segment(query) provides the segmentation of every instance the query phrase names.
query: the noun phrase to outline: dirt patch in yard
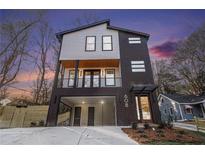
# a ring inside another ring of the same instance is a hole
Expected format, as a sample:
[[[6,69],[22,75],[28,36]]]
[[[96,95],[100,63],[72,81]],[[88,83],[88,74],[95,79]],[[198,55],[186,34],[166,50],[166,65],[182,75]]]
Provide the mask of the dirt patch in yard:
[[[141,144],[205,144],[205,134],[203,133],[189,131],[181,129],[171,129],[167,128],[161,129],[156,128],[152,129],[153,128],[147,129],[143,129],[141,128],[136,130],[131,128],[125,128],[121,129],[127,134],[128,134],[128,136],[136,141]]]

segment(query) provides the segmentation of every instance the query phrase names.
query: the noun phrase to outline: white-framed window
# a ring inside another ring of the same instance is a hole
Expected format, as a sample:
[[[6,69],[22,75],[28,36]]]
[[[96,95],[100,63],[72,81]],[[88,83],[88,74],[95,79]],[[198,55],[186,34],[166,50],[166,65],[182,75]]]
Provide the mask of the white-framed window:
[[[88,51],[95,51],[96,49],[96,37],[94,36],[86,36],[86,43],[85,50]]]
[[[193,112],[192,113],[192,108],[186,108],[185,111],[186,114],[192,114]]]
[[[110,34],[109,36],[107,35],[103,36],[102,37],[102,50],[105,51],[112,51],[113,50],[112,47],[113,49],[112,44],[112,37]]]
[[[139,37],[134,37],[132,38],[128,38],[129,45],[130,44],[141,44],[141,38]]]

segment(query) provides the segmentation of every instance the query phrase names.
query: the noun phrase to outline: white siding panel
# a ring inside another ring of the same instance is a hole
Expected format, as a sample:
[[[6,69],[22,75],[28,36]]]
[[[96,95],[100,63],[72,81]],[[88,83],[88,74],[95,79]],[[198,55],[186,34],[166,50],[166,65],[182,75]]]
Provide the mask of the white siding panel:
[[[102,24],[97,26],[82,30],[68,34],[65,34],[63,37],[62,45],[61,49],[60,60],[71,60],[80,59],[78,60],[87,59],[120,59],[119,45],[119,41],[118,32],[114,30],[107,29],[107,25],[106,24]],[[102,51],[102,35],[112,35],[113,45],[113,51]],[[96,51],[85,52],[85,44],[86,36],[96,36]]]

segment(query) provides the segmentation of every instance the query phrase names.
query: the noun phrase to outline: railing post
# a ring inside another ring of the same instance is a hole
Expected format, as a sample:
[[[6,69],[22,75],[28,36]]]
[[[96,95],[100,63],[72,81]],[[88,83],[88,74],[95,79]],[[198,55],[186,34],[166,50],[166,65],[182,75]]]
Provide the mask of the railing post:
[[[77,86],[78,72],[79,60],[76,60],[75,63],[75,73],[74,84],[74,88],[78,87]]]

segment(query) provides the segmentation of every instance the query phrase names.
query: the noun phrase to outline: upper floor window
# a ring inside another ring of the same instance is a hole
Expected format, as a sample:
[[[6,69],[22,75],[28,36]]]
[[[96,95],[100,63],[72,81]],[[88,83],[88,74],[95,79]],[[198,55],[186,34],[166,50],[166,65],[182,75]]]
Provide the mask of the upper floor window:
[[[86,51],[95,51],[96,49],[96,37],[94,36],[87,36],[86,39]]]
[[[112,36],[103,36],[102,39],[102,50],[105,51],[112,51]]]

